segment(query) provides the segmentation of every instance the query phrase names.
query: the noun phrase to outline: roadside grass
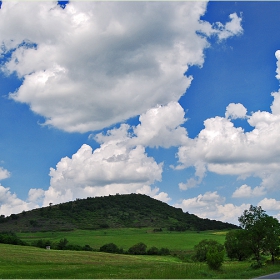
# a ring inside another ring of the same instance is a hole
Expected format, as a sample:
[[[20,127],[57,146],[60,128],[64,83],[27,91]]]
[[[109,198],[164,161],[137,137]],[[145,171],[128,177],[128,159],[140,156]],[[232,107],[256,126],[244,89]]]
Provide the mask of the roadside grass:
[[[53,279],[57,278],[64,279],[247,279],[279,271],[280,269],[280,264],[272,265],[267,265],[257,270],[250,269],[250,262],[232,262],[228,261],[224,263],[221,270],[217,271],[210,270],[205,263],[183,263],[178,259],[171,256],[142,256],[120,255],[96,252],[85,252],[48,250],[31,247],[0,244],[0,279]]]
[[[72,244],[83,246],[87,244],[91,246],[93,249],[97,250],[106,243],[115,243],[120,248],[127,250],[136,243],[143,242],[149,247],[155,246],[159,248],[165,247],[173,251],[188,251],[193,250],[194,245],[198,244],[202,239],[213,239],[223,244],[225,240],[225,231],[220,232],[216,231],[194,232],[195,231],[177,232],[171,232],[166,230],[154,233],[152,228],[144,228],[138,229],[133,228],[129,229],[117,229],[95,230],[80,230],[57,232],[47,232],[25,233],[17,233],[18,237],[30,244],[34,241],[41,239],[49,240],[57,243],[60,239],[65,238]]]

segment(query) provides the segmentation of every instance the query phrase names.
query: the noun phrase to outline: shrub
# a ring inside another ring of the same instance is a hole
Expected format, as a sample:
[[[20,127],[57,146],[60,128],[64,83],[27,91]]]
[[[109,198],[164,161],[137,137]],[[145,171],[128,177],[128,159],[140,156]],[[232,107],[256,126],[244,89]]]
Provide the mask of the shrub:
[[[170,250],[167,248],[161,248],[159,251],[159,255],[170,255]]]
[[[214,240],[209,239],[205,239],[201,241],[199,241],[201,242],[194,247],[195,252],[194,259],[200,262],[206,262],[207,258],[207,252],[211,249],[209,248],[215,247],[220,252],[224,250],[224,246],[216,241]]]
[[[121,253],[122,251],[123,250],[119,249],[117,245],[113,243],[110,243],[106,244],[101,247],[100,248],[100,252],[115,253]]]
[[[217,246],[214,246],[210,248],[209,249],[206,256],[206,261],[210,269],[217,270],[221,267],[224,259],[224,250],[220,251],[219,250]]]
[[[15,235],[17,234],[11,233],[1,233],[0,236],[0,243],[8,244],[19,245],[27,245],[27,243],[23,241],[19,238]]]
[[[33,246],[41,248],[46,248],[46,246],[50,246],[52,245],[50,241],[49,240],[45,240],[41,239],[36,241],[35,240],[32,244],[32,246]]]
[[[147,246],[143,243],[141,242],[139,243],[138,243],[129,248],[128,252],[129,254],[138,255],[142,255],[146,254],[146,250]]]
[[[156,247],[154,246],[152,247],[147,250],[147,254],[150,255],[158,255],[159,253],[159,249]]]
[[[69,241],[65,238],[64,238],[60,240],[56,247],[58,250],[65,250],[68,242]]]
[[[93,251],[93,249],[90,245],[86,244],[88,245],[85,245],[82,249],[85,251]]]

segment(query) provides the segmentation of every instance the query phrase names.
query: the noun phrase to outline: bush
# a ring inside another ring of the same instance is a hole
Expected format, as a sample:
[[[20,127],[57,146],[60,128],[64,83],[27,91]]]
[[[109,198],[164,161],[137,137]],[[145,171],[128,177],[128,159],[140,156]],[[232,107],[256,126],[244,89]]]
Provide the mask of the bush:
[[[158,254],[161,255],[170,255],[170,250],[167,248],[162,248],[160,249]]]
[[[224,250],[224,246],[216,241],[214,240],[209,239],[205,239],[201,241],[199,241],[201,242],[194,247],[195,252],[194,259],[200,262],[206,262],[207,258],[207,253],[212,247],[217,248],[218,252],[220,252]]]
[[[113,243],[109,243],[107,244],[106,244],[101,247],[100,248],[100,252],[115,253],[122,253],[122,249],[119,249],[117,245]]]
[[[128,253],[129,254],[138,255],[142,255],[146,254],[146,250],[147,246],[143,243],[141,242],[139,243],[138,243],[129,248]]]
[[[0,243],[8,244],[19,245],[27,245],[27,243],[23,241],[19,238],[15,235],[17,234],[11,233],[1,233],[0,236]]]
[[[52,245],[50,241],[49,240],[45,240],[41,239],[36,241],[35,240],[32,244],[32,246],[33,246],[41,248],[46,248],[46,246],[50,246]]]
[[[159,249],[156,247],[154,246],[152,247],[147,250],[147,254],[150,255],[158,255],[159,253]]]
[[[65,238],[64,238],[60,240],[56,247],[58,250],[65,250],[68,242],[69,241]]]
[[[224,259],[224,250],[220,251],[219,252],[218,247],[214,246],[208,250],[206,257],[206,261],[210,269],[217,270],[221,267]]]
[[[82,249],[85,251],[93,251],[93,249],[90,245],[86,244],[88,245],[85,245]]]

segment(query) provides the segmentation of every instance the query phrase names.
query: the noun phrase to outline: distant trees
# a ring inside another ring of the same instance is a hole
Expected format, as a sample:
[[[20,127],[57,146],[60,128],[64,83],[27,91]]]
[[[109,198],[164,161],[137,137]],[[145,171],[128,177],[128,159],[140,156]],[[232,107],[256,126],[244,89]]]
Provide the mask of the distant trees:
[[[142,242],[140,242],[132,246],[126,251],[125,251],[121,248],[119,248],[116,244],[112,243],[109,243],[104,245],[100,247],[99,251],[102,252],[113,253],[122,254],[141,255],[168,255],[170,254],[170,250],[167,248],[162,248],[158,249],[158,248],[154,246],[150,247],[147,251],[147,245]]]

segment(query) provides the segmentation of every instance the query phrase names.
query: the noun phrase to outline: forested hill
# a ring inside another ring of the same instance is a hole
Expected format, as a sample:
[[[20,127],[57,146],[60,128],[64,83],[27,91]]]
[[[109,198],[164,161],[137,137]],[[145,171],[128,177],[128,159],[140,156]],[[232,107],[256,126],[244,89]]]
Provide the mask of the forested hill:
[[[202,219],[193,214],[185,213],[181,209],[173,207],[165,203],[152,198],[146,195],[136,194],[131,194],[127,195],[112,195],[108,196],[83,199],[78,199],[74,201],[32,210],[18,214],[13,214],[8,217],[0,216],[0,231],[12,231],[16,232],[25,231],[42,231],[84,229],[117,228],[151,227],[157,229],[164,229],[180,231],[189,230],[194,230],[198,231],[216,229],[214,230],[237,228],[235,225],[214,220]]]

